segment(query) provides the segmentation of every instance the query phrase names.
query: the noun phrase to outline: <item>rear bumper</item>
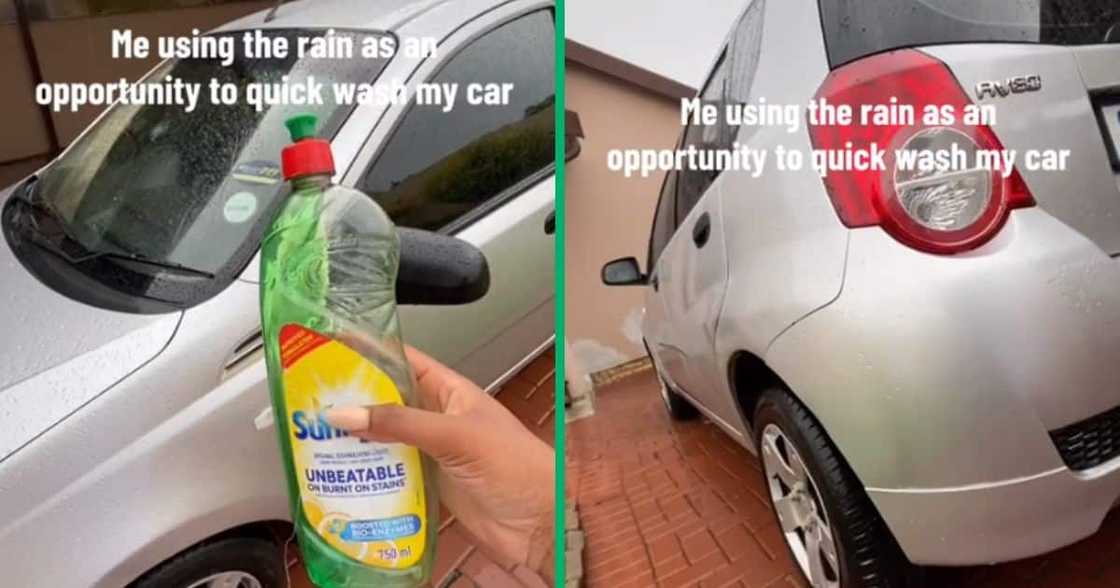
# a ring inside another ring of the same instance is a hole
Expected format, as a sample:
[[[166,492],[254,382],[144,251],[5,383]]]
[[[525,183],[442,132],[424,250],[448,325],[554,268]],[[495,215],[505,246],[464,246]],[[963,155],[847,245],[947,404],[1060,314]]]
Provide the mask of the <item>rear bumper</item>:
[[[914,563],[929,565],[967,565],[1002,562],[1041,554],[1073,543],[1095,533],[1120,495],[1120,460],[1113,460],[1093,470],[1078,473],[1062,468],[1033,477],[967,487],[915,490],[867,489],[870,497],[886,521],[903,550]]]
[[[1084,471],[1072,472],[1058,452],[1050,433],[1120,407],[1120,262],[1039,208],[1016,210],[998,238],[975,251],[952,257],[927,255],[904,247],[876,228],[851,231],[844,287],[835,301],[792,326],[770,346],[766,359],[820,421],[868,491],[907,555],[916,563],[935,565],[983,564],[1028,557],[1067,545],[1094,532],[1120,494],[1120,457]]]

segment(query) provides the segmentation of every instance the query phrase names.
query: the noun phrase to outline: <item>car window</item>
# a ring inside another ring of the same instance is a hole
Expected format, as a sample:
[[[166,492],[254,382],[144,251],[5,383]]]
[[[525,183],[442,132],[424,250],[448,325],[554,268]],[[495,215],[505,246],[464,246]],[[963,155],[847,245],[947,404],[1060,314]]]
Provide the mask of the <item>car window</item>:
[[[832,66],[836,67],[864,56],[898,48],[936,44],[986,42],[1038,43],[1069,46],[1107,43],[1110,32],[1120,21],[1120,0],[1027,0],[1005,1],[943,0],[820,0],[820,10],[828,55]]]
[[[452,110],[444,113],[442,106],[413,104],[359,184],[361,189],[375,198],[398,225],[433,230],[442,230],[553,165],[554,108],[554,30],[551,11],[541,11],[522,16],[483,35],[452,56],[429,83],[459,83],[459,95]],[[470,84],[513,83],[507,105],[468,105],[465,94]]]
[[[716,104],[719,108],[719,122],[713,125],[705,125],[689,124],[684,133],[683,147],[695,146],[697,150],[706,151],[730,148],[734,140],[735,129],[725,123],[723,103],[727,100],[728,69],[729,61],[725,52],[721,57],[699,96],[704,104]],[[717,170],[696,168],[683,169],[680,174],[676,205],[677,223],[684,219],[719,174]]]
[[[269,222],[268,210],[284,187],[278,175],[280,149],[290,141],[283,121],[293,113],[309,109],[326,122],[320,133],[330,138],[353,106],[330,103],[316,108],[287,106],[265,107],[259,111],[243,100],[232,106],[211,102],[209,92],[202,92],[199,106],[191,113],[178,106],[118,104],[41,175],[39,192],[49,205],[69,222],[71,231],[87,247],[100,250],[107,248],[212,271],[222,268],[256,225]],[[324,84],[374,80],[387,60],[347,60],[317,61],[310,58],[258,59],[239,55],[229,67],[214,59],[187,59],[166,62],[145,79],[144,85],[157,87],[170,77],[204,85],[211,79],[237,86],[289,79],[292,84],[301,83],[310,76]],[[230,217],[228,200],[247,192],[241,199],[254,204],[246,218]],[[294,44],[296,38],[322,34],[317,31],[279,30],[267,33]],[[360,44],[367,35],[351,32],[339,32]]]
[[[675,231],[676,225],[674,212],[676,199],[675,195],[677,184],[678,171],[669,170],[664,178],[651,232],[647,263],[647,272],[651,273],[654,271],[656,262],[662,251]]]
[[[730,40],[699,96],[704,104],[715,104],[719,109],[720,114],[718,122],[713,125],[689,125],[684,132],[683,147],[694,146],[699,150],[728,150],[732,148],[740,128],[727,123],[725,116],[725,104],[747,103],[758,65],[761,47],[762,23],[765,0],[756,0],[738,20]],[[676,193],[676,223],[680,223],[696,205],[713,182],[720,174],[719,170],[709,169],[686,169],[681,172]]]
[[[729,77],[727,102],[741,104],[748,102],[752,85],[758,66],[761,52],[762,28],[765,0],[755,0],[741,17],[736,25],[728,47]]]
[[[60,272],[50,285],[78,299],[115,310],[157,306],[153,312],[193,306],[226,288],[254,256],[263,234],[288,189],[280,176],[279,153],[290,142],[284,121],[296,112],[313,112],[324,122],[318,134],[332,139],[354,107],[337,103],[328,91],[323,105],[311,106],[276,105],[258,110],[242,98],[234,105],[213,102],[209,91],[203,91],[196,109],[189,113],[175,105],[117,103],[38,176],[33,198],[63,225],[66,239],[51,238],[86,260]],[[135,87],[159,90],[171,77],[205,86],[212,80],[239,87],[287,80],[295,86],[313,77],[320,84],[373,82],[387,63],[387,59],[319,60],[292,54],[273,59],[246,56],[240,43],[234,43],[237,53],[232,63],[224,66],[218,58],[190,58],[165,61]],[[295,45],[297,39],[325,36],[326,30],[276,29],[261,33]],[[115,303],[87,300],[87,289],[73,285],[91,280],[104,284]],[[126,264],[93,258],[98,254],[143,258],[145,264]],[[335,32],[358,45],[383,33]],[[182,266],[195,270],[190,278],[166,266]],[[25,257],[41,257],[39,250],[28,247]],[[238,33],[221,33],[215,36],[241,38]]]

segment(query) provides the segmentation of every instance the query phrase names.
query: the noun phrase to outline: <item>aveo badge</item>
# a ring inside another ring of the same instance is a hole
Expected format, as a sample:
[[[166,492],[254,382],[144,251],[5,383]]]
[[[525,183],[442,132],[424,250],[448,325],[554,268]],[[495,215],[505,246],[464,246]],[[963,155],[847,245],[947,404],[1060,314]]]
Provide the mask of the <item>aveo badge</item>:
[[[1002,98],[1014,94],[1039,91],[1042,87],[1041,75],[1026,75],[1013,77],[998,81],[981,81],[976,86],[977,99],[981,100],[988,98]]]

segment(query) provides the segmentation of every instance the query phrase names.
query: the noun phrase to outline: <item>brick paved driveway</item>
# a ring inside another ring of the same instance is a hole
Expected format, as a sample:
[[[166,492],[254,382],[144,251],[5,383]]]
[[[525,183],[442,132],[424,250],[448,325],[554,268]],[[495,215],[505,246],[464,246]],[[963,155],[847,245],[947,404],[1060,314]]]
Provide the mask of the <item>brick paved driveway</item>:
[[[745,588],[800,586],[780,536],[778,524],[766,502],[758,461],[714,426],[701,420],[684,423],[671,422],[662,405],[652,373],[647,371],[599,391],[595,416],[568,425],[569,479],[574,480],[582,525],[587,536],[583,565],[588,587],[619,588],[645,586],[740,586]],[[1005,565],[959,569],[930,570],[930,587],[1001,588],[1040,587],[1085,588],[1120,587],[1120,513],[1113,513],[1097,535],[1051,555]]]

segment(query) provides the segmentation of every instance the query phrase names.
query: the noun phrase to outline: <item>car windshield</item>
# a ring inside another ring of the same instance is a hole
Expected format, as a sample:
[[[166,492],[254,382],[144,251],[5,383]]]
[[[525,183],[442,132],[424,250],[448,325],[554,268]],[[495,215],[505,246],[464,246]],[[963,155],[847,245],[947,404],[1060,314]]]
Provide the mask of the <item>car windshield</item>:
[[[902,47],[954,43],[993,42],[1035,43],[1057,45],[1082,45],[1120,42],[1120,0],[820,0],[821,16],[830,61],[833,68],[867,55]]]
[[[187,114],[182,106],[116,105],[40,175],[35,197],[65,226],[65,233],[88,251],[107,252],[198,270],[198,274],[227,274],[231,263],[246,264],[251,257],[237,252],[257,249],[246,242],[259,238],[284,188],[279,169],[279,152],[290,141],[283,121],[296,112],[314,112],[325,124],[319,135],[333,137],[352,107],[333,103],[332,83],[372,82],[384,67],[386,59],[300,59],[293,54],[285,59],[250,59],[241,54],[241,33],[228,33],[237,38],[238,56],[230,66],[223,66],[219,59],[189,59],[164,62],[140,83],[160,84],[170,77],[203,85],[197,109]],[[282,82],[295,86],[311,78],[324,85],[323,106],[266,106],[259,111],[244,99],[249,84]],[[233,106],[210,101],[210,80],[239,87],[240,100]],[[286,30],[263,31],[263,35],[288,37],[288,47],[296,47],[296,37],[323,36],[326,31]],[[358,47],[368,34],[335,31],[335,36],[351,36]],[[148,264],[148,271],[159,272],[159,264]]]

